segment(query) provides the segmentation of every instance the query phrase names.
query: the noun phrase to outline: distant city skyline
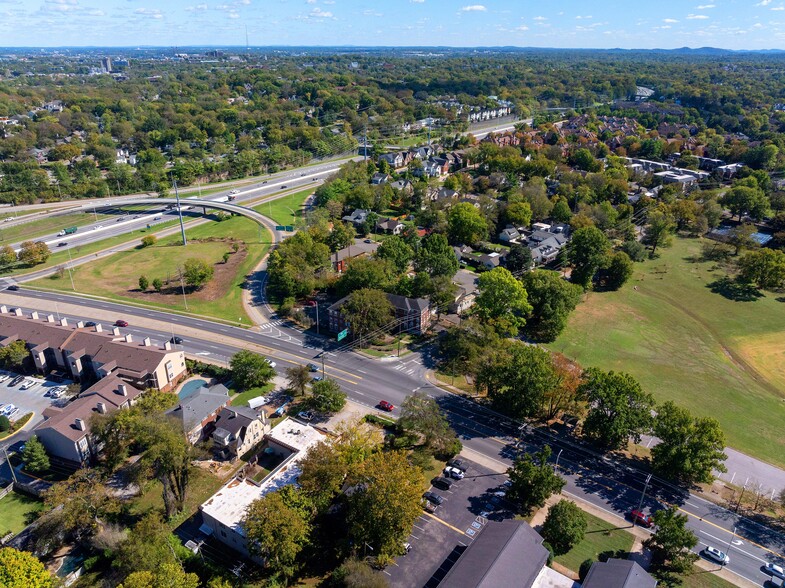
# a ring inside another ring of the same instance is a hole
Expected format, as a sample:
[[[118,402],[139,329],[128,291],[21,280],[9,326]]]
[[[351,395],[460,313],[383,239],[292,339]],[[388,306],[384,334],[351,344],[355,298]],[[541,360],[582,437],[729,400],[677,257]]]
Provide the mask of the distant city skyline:
[[[247,27],[249,45],[333,46],[338,45],[379,46],[505,46],[571,48],[669,48],[710,46],[727,49],[785,49],[785,0],[681,0],[605,2],[556,0],[546,4],[529,0],[400,0],[392,4],[365,0],[173,0],[0,0],[0,46],[17,47],[98,46],[150,46],[245,45]]]

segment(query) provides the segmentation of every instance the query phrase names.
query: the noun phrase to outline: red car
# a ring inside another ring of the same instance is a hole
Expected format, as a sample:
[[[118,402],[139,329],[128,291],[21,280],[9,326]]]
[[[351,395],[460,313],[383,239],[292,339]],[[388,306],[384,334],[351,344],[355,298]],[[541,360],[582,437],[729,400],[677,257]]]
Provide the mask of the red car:
[[[630,518],[633,522],[638,524],[644,527],[649,528],[653,526],[654,522],[650,516],[642,512],[643,511],[634,510],[630,512]]]
[[[128,327],[128,322],[124,320],[120,319],[119,319],[115,322],[114,326],[121,327]]]
[[[394,410],[394,405],[384,400],[381,400],[378,405],[380,409],[390,412]]]

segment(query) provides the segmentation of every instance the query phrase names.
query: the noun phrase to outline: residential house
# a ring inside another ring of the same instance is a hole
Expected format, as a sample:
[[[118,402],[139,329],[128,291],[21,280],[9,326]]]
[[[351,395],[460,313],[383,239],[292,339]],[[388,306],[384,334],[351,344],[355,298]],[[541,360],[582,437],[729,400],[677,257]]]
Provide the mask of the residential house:
[[[383,232],[388,234],[399,235],[406,225],[395,219],[389,218],[385,218],[379,220],[376,224],[376,232]]]
[[[434,317],[434,313],[428,300],[421,298],[411,298],[387,293],[386,297],[393,307],[394,317],[401,322],[395,327],[395,332],[409,332],[417,334],[422,334],[428,329]],[[331,332],[338,333],[349,327],[340,311],[350,296],[346,296],[336,302],[328,308],[329,327]]]
[[[721,178],[725,180],[729,180],[736,176],[739,172],[745,165],[742,163],[731,163],[733,164],[722,165],[715,168],[715,172],[720,175]]]
[[[413,174],[419,177],[439,177],[442,173],[442,165],[439,163],[431,160],[427,160],[422,162],[422,166],[417,168],[413,170]]]
[[[655,173],[653,175],[658,178],[666,184],[679,184],[682,190],[683,190],[697,183],[697,178],[691,174],[681,173],[675,170],[669,170]]]
[[[460,195],[458,191],[442,186],[436,190],[431,200],[438,201],[443,201],[457,199]]]
[[[228,389],[222,383],[211,387],[203,386],[191,395],[181,400],[177,406],[164,413],[180,422],[186,437],[193,446],[204,439],[209,438],[215,428],[214,424],[221,410],[226,407],[229,401]]]
[[[83,392],[75,399],[61,408],[49,407],[44,410],[43,415],[45,420],[38,425],[34,431],[49,455],[79,467],[91,464],[100,449],[91,435],[91,418],[95,415],[106,415],[129,407],[134,404],[143,391],[128,384],[117,376],[111,375],[96,383]]]
[[[362,225],[366,220],[371,211],[364,209],[356,209],[349,215],[343,216],[342,220],[346,222],[350,222],[356,226]]]
[[[375,242],[367,243],[361,240],[355,240],[355,242],[347,247],[337,251],[331,255],[333,270],[339,273],[343,273],[347,268],[350,261],[355,258],[373,254],[378,248],[380,244]]]
[[[186,374],[184,351],[173,350],[170,342],[165,342],[162,347],[154,345],[148,337],[136,344],[131,334],[121,335],[119,328],[113,328],[110,333],[104,333],[101,324],[86,329],[81,321],[70,327],[66,318],[56,321],[53,315],[47,315],[42,321],[37,312],[32,312],[29,317],[23,317],[19,308],[12,315],[4,304],[0,309],[0,348],[18,340],[25,341],[38,373],[45,374],[54,371],[64,372],[70,377],[79,381],[89,381],[103,378],[113,374],[140,389],[152,388],[163,391],[171,391]]]
[[[629,560],[624,560],[611,558],[604,562],[594,562],[582,584],[582,588],[656,588],[657,581],[636,562]]]
[[[453,249],[457,258],[459,262],[465,263],[474,262],[473,258],[475,257],[474,251],[470,246],[464,245],[454,246]]]
[[[375,173],[371,179],[371,185],[380,185],[390,182],[391,178],[388,174],[382,173]]]
[[[508,243],[516,243],[520,240],[521,236],[519,232],[516,228],[511,226],[507,226],[504,230],[499,233],[498,238],[501,241]]]
[[[409,195],[413,193],[413,184],[409,180],[400,180],[390,183],[390,185],[393,189],[401,191]]]
[[[534,230],[527,238],[527,245],[531,251],[533,261],[539,265],[544,265],[555,260],[561,250],[568,241],[568,236],[563,232],[555,232],[539,230]],[[548,224],[549,229],[553,228]]]
[[[476,258],[476,263],[480,265],[486,269],[490,270],[500,266],[503,262],[507,254],[496,252],[490,252],[492,253],[482,254]]]
[[[225,458],[233,458],[242,456],[249,452],[263,440],[265,434],[270,431],[270,427],[263,415],[248,407],[237,407],[227,406],[221,410],[214,422],[215,427],[212,436],[214,449]]]
[[[491,132],[482,139],[481,142],[491,143],[499,147],[514,146],[520,145],[520,137],[515,133],[510,132],[502,133],[495,133]]]
[[[384,161],[393,169],[399,169],[405,166],[404,157],[402,153],[387,153],[379,156],[378,161],[380,162]]]

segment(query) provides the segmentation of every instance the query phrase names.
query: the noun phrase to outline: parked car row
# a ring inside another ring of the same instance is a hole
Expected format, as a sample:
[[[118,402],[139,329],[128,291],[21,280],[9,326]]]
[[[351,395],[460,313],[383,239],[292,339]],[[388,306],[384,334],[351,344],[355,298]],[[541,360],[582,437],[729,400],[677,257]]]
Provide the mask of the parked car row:
[[[19,409],[13,404],[7,404],[0,406],[0,416],[6,416],[9,420],[15,417],[19,413]]]

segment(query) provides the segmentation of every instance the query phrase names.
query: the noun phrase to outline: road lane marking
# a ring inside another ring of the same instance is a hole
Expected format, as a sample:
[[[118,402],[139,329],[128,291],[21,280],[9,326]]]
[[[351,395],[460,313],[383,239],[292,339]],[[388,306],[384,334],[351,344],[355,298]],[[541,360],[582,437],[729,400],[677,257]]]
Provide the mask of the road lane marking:
[[[452,525],[430,513],[425,512],[424,514],[429,517],[435,520],[445,526],[449,528],[462,535],[466,535],[464,531]]]

